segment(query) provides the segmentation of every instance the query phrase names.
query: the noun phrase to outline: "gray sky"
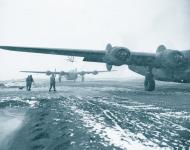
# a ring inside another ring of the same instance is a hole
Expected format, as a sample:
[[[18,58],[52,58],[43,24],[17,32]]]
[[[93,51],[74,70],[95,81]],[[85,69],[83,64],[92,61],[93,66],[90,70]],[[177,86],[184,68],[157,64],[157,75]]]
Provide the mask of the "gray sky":
[[[30,46],[37,47],[51,47],[64,48],[105,49],[106,43],[112,43],[112,45],[124,46],[134,51],[144,51],[154,53],[159,44],[165,44],[168,48],[179,49],[190,49],[190,23],[189,19],[190,15],[190,4],[189,0],[104,0],[21,0],[0,0],[0,45]],[[19,53],[0,50],[0,65],[1,67],[0,80],[16,78],[22,78],[27,75],[18,72],[21,70],[54,70],[55,67],[58,70],[70,70],[77,67],[80,70],[105,70],[105,64],[89,63],[80,61],[82,60],[77,58],[75,63],[70,63],[66,61],[67,57],[59,56],[25,53]],[[127,66],[123,66],[114,68],[120,71],[109,74],[103,74],[95,77],[124,77],[129,78],[139,76],[127,69]]]

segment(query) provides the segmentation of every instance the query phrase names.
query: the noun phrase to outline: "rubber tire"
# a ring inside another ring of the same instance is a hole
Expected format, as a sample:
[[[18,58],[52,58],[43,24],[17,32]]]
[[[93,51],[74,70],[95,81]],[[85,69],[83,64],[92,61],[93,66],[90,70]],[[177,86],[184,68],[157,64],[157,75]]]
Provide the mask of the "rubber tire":
[[[152,79],[149,79],[145,78],[144,85],[145,91],[154,91],[155,89],[155,81],[152,77]]]

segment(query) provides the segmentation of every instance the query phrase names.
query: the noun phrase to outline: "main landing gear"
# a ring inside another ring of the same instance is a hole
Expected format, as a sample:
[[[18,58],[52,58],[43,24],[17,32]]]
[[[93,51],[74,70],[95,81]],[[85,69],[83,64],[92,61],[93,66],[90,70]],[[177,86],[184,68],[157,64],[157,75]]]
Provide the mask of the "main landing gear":
[[[149,68],[149,70],[146,75],[145,77],[144,84],[145,91],[154,91],[155,89],[155,82],[154,77],[152,73],[152,69]]]
[[[59,79],[58,77],[60,84],[61,82],[61,76],[60,74]]]
[[[81,82],[84,82],[84,75],[82,75],[81,78]]]

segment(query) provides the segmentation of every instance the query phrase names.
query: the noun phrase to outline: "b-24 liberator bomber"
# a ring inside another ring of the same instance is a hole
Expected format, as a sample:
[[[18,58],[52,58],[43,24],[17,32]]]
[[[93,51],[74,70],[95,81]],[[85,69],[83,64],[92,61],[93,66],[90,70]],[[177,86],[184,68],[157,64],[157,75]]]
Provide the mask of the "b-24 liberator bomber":
[[[53,74],[56,75],[60,76],[59,77],[59,82],[61,82],[61,78],[63,75],[66,79],[67,80],[71,80],[76,81],[79,75],[81,76],[81,81],[84,82],[84,76],[87,74],[91,74],[96,75],[100,73],[109,72],[107,71],[95,71],[97,70],[93,71],[78,71],[75,69],[76,70],[67,71],[69,72],[65,71],[59,71],[61,72],[53,71],[19,71],[21,72],[30,73],[45,74],[49,76]]]
[[[125,47],[114,46],[113,48],[111,44],[107,44],[106,50],[92,50],[76,49],[54,48],[44,48],[28,47],[6,46],[0,46],[1,49],[9,50],[13,51],[26,52],[39,53],[57,55],[61,55],[74,56],[83,57],[83,61],[105,63],[108,71],[110,71],[113,65],[118,66],[124,65],[128,65],[129,69],[141,75],[145,76],[144,84],[145,90],[150,91],[155,90],[155,80],[184,83],[190,83],[190,50],[183,50],[183,51],[168,49],[163,45],[161,45],[157,48],[156,53],[134,52],[129,49]]]

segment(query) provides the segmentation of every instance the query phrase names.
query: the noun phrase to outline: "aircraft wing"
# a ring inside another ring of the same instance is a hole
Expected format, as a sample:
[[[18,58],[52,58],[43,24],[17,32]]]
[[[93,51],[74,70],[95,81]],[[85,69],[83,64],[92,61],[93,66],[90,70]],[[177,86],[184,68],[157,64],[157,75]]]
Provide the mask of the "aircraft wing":
[[[103,50],[89,50],[75,49],[59,48],[46,48],[30,47],[24,47],[8,46],[0,46],[1,49],[10,50],[10,51],[25,52],[37,53],[46,54],[59,55],[74,56],[83,57],[89,60],[91,60],[95,62],[103,62],[103,59],[102,59],[105,54],[105,51]]]
[[[156,56],[155,54],[136,52],[131,52],[128,48],[122,47],[112,47],[111,44],[108,44],[106,48],[106,50],[92,50],[74,49],[54,48],[45,48],[25,47],[5,46],[0,46],[1,49],[13,51],[24,52],[38,53],[47,54],[57,55],[76,56],[85,58],[83,60],[83,61],[96,62],[106,63],[107,65],[107,69],[110,70],[111,70],[111,66],[114,65],[118,66],[126,64],[127,65],[147,66],[153,66],[153,68],[156,64]]]
[[[76,72],[79,74],[95,74],[100,73],[109,72],[111,72],[106,70],[104,71],[98,71],[94,70],[96,71],[86,71]],[[114,71],[116,70],[111,70]]]
[[[19,72],[29,73],[33,73],[46,74],[48,72],[46,71],[21,71]]]
[[[57,72],[53,71],[55,72],[49,71],[21,71],[19,72],[30,73],[44,74],[48,75],[55,74],[61,74],[62,73],[63,75],[64,72]],[[67,73],[65,73],[65,74],[66,74]]]

